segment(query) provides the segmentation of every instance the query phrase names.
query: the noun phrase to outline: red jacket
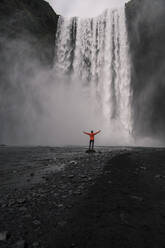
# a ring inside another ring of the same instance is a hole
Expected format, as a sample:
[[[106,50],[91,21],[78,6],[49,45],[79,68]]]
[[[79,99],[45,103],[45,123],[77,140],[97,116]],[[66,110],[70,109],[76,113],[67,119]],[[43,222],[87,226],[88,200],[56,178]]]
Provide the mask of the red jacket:
[[[94,141],[92,140],[94,140],[94,136],[98,134],[99,133],[101,132],[99,131],[98,131],[94,133],[82,132],[85,134],[90,136],[90,140]]]

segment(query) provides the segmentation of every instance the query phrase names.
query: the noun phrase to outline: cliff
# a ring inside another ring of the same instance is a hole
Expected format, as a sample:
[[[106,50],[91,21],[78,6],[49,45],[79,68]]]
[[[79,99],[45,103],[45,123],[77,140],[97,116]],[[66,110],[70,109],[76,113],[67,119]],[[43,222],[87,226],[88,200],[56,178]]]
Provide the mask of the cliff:
[[[58,17],[48,3],[42,0],[1,0],[0,7],[0,47],[2,52],[7,47],[4,47],[6,42],[10,42],[14,40],[22,40],[28,42],[31,48],[35,54],[43,63],[47,64],[51,64],[54,58],[55,34],[57,25]]]
[[[126,4],[126,11],[128,28],[132,60],[132,78],[134,111],[134,119],[136,134],[150,136],[151,134],[157,137],[165,136],[165,78],[165,46],[164,48],[165,40],[165,0],[132,0]]]
[[[17,144],[22,140],[27,144],[30,137],[32,137],[31,132],[34,132],[36,124],[38,124],[37,129],[39,129],[40,125],[39,116],[43,114],[43,110],[42,101],[40,100],[41,88],[45,84],[45,90],[47,86],[47,80],[42,78],[42,71],[43,71],[52,67],[54,60],[55,38],[58,17],[48,3],[42,0],[1,0],[0,5],[0,88],[0,131],[0,143]]]

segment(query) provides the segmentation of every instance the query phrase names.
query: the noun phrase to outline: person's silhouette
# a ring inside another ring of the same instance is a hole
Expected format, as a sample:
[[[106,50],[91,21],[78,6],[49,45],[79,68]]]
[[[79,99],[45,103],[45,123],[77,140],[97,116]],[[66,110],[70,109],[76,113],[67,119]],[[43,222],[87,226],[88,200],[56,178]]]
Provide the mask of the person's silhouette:
[[[94,139],[95,135],[96,135],[102,131],[100,130],[94,133],[92,130],[91,133],[86,132],[82,132],[85,134],[90,136],[89,146],[89,150],[92,150],[93,152],[94,148]],[[92,148],[93,149],[91,149],[91,148]]]

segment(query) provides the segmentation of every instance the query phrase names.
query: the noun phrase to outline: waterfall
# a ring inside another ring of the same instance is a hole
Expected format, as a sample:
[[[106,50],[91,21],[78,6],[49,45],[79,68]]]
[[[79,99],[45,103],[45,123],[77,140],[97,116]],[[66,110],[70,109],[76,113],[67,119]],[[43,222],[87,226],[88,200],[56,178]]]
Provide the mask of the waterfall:
[[[115,125],[120,126],[120,130],[124,130],[128,135],[132,133],[132,125],[131,102],[132,97],[131,86],[131,66],[129,52],[129,48],[126,24],[125,9],[124,9],[107,10],[101,15],[97,17],[84,19],[75,17],[73,18],[68,18],[60,17],[58,23],[58,28],[56,36],[55,67],[60,73],[70,75],[76,75],[80,80],[88,85],[89,94],[89,98],[94,99],[95,108],[102,112],[103,121],[110,130]]]

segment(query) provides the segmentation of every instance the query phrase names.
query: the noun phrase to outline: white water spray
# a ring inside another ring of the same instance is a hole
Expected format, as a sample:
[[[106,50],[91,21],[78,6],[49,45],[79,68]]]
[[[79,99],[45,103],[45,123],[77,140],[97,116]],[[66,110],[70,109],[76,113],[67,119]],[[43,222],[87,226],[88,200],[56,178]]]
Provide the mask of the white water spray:
[[[132,125],[131,102],[132,98],[131,85],[131,65],[130,61],[128,39],[126,25],[125,11],[124,8],[117,10],[107,10],[99,17],[83,19],[79,18],[67,18],[61,17],[59,18],[58,27],[56,38],[56,46],[55,69],[62,74],[67,74],[73,77],[79,78],[80,83],[84,84],[87,91],[90,105],[93,105],[93,111],[99,113],[102,125],[107,137],[107,131],[111,137],[116,132],[120,137],[119,139],[121,144],[121,137],[126,138],[125,143],[130,143],[130,134],[132,134]]]

